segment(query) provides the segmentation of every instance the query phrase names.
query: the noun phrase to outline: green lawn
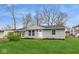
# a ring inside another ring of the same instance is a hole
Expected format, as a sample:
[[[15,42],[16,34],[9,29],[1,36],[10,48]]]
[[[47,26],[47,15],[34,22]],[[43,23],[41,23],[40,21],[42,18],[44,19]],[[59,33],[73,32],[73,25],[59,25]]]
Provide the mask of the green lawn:
[[[9,53],[13,54],[14,53],[15,54],[16,53],[20,54],[18,53],[23,54],[21,53],[30,54],[40,54],[38,53],[43,54],[62,54],[67,53],[65,54],[70,53],[79,53],[79,39],[77,38],[67,38],[64,40],[35,40],[31,39],[33,40],[29,39],[28,40],[26,39],[18,41],[10,41],[12,42],[8,41],[9,42],[5,41],[1,41],[0,44],[0,53]]]

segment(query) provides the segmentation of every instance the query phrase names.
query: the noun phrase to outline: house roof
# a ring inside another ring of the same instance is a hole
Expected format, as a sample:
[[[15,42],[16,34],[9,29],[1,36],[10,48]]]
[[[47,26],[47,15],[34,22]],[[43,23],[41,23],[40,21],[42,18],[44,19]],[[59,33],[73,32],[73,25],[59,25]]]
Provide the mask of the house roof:
[[[30,26],[32,27],[28,27],[27,30],[31,30],[42,29],[65,29],[65,27],[63,26]],[[20,28],[22,29],[18,29],[20,30],[24,30],[26,28]]]
[[[0,32],[7,31],[15,31],[14,29],[1,29]],[[18,31],[22,29],[20,29],[16,29],[17,32]]]
[[[74,28],[79,27],[79,25],[77,25],[75,26],[71,27]]]

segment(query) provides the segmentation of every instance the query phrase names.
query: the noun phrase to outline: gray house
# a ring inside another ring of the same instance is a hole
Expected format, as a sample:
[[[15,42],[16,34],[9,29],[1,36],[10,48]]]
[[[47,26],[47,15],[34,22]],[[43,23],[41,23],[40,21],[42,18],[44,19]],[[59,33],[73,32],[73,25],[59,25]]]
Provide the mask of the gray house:
[[[60,27],[56,26],[30,26],[32,27],[28,27],[26,31],[24,31],[24,28],[18,30],[21,32],[21,37],[24,38],[51,38],[60,39],[64,39],[65,37],[65,27],[64,26]]]

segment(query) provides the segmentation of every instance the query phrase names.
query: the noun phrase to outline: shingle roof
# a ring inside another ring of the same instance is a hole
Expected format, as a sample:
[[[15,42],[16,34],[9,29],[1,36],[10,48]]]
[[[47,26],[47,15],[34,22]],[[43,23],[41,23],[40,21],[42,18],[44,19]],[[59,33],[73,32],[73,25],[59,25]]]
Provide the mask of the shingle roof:
[[[32,27],[28,27],[27,30],[31,30],[42,29],[65,29],[65,27],[63,26],[30,26]],[[18,29],[20,30],[24,30],[26,28],[20,28],[22,29]]]

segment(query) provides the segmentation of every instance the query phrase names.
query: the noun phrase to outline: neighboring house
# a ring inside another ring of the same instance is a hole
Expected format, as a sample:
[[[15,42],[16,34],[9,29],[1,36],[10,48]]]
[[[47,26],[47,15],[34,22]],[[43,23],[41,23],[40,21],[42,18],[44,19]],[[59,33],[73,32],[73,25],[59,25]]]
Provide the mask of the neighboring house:
[[[72,34],[75,35],[79,33],[79,25],[75,26],[73,26],[72,29]]]
[[[8,33],[13,32],[14,32],[14,29],[7,29],[3,30],[0,30],[0,39],[5,38]],[[15,30],[20,32],[23,33],[23,31],[22,30],[17,29]],[[21,35],[21,37],[22,37],[22,36]]]
[[[8,33],[13,32],[15,31],[12,29],[7,29],[9,30],[4,30],[4,35],[5,37]]]
[[[61,26],[63,27],[53,26],[30,26],[32,27],[28,27],[26,31],[22,31],[25,29],[23,28],[18,30],[22,33],[21,36],[23,38],[51,38],[60,39],[64,39],[65,37],[65,27]]]
[[[7,30],[0,30],[0,39],[5,38],[8,33],[10,32],[14,32],[14,30],[13,29],[9,29]]]

